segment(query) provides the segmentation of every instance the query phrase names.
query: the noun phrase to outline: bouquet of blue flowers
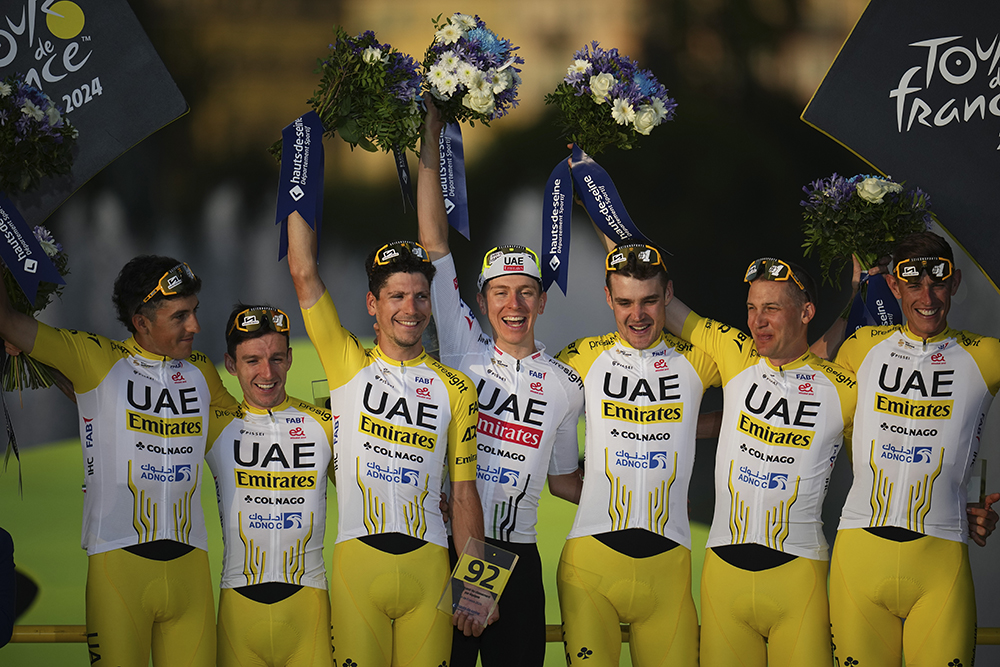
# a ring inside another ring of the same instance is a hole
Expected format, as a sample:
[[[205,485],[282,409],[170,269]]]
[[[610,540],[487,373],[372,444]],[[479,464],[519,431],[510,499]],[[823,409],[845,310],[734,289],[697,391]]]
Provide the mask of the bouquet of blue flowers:
[[[879,176],[861,174],[846,178],[835,173],[828,178],[819,179],[802,188],[807,197],[800,202],[803,210],[805,241],[802,245],[806,257],[816,252],[819,256],[824,282],[835,284],[835,279],[854,253],[864,269],[872,267],[881,257],[889,255],[897,241],[909,234],[926,230],[934,218],[930,208],[930,197],[918,188],[906,189],[900,184]]]
[[[394,49],[388,44],[379,44],[373,31],[366,31],[355,37],[349,37],[342,28],[336,27],[336,36],[325,59],[318,59],[317,73],[321,75],[319,87],[308,101],[322,122],[327,137],[337,134],[353,148],[359,146],[370,152],[408,149],[415,151],[420,134],[419,129],[423,119],[418,99],[421,82],[417,62],[410,56]],[[268,151],[280,159],[281,145],[280,139]]]
[[[34,360],[27,353],[8,357],[8,363],[4,366],[0,380],[4,391],[27,389],[46,388],[55,384],[51,368]],[[53,298],[61,295],[64,285],[44,281],[39,283],[34,302],[29,301],[14,279],[10,272],[4,269],[3,274],[4,285],[13,308],[18,311],[34,317],[50,304]],[[53,263],[61,276],[68,275],[68,256],[60,243],[56,242],[50,232],[44,226],[35,226],[33,232],[44,252]]]
[[[431,21],[436,30],[433,42],[427,49],[423,62],[425,87],[433,97],[445,123],[468,121],[473,125],[477,119],[487,126],[491,120],[505,115],[518,104],[517,89],[521,82],[517,66],[525,61],[514,53],[519,48],[492,32],[479,17],[457,13],[443,20],[439,16]]]
[[[545,99],[546,104],[556,105],[560,112],[559,124],[568,140],[581,147],[587,154],[595,155],[611,145],[626,150],[635,146],[640,136],[650,134],[653,128],[673,118],[677,104],[649,70],[643,69],[616,49],[604,50],[595,41],[575,53],[573,64],[569,66],[566,77]]]
[[[42,91],[30,84],[18,73],[0,80],[0,192],[16,194],[32,190],[44,177],[69,173],[74,157],[72,153],[78,133],[55,103]]]

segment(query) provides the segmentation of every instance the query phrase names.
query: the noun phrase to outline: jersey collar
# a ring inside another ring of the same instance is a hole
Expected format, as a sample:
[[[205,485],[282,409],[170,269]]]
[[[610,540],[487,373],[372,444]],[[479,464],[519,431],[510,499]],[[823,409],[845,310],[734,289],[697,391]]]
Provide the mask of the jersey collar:
[[[540,360],[544,354],[545,350],[545,346],[539,341],[535,339],[534,343],[536,351],[519,360],[522,363]],[[497,346],[494,339],[493,345],[495,358],[496,357],[507,362],[511,362],[516,361],[514,357],[508,353],[505,352]]]
[[[814,355],[808,348],[805,353],[793,361],[781,366],[774,366],[767,357],[761,357],[769,368],[777,372],[792,370],[799,368],[807,364]]]
[[[176,360],[171,357],[164,355],[155,354],[145,349],[138,343],[133,335],[121,343],[137,355],[147,359],[165,362],[169,362]],[[181,359],[180,362],[187,359]]]
[[[425,349],[414,359],[402,361],[388,357],[377,344],[372,350],[373,355],[387,364],[391,366],[406,367],[416,367],[427,363],[430,358]]]
[[[285,399],[279,404],[269,409],[261,409],[251,406],[244,400],[240,406],[241,410],[245,413],[255,415],[262,416],[279,412],[284,410],[289,407],[291,403],[291,398],[286,394]]]
[[[929,344],[940,342],[954,336],[954,330],[947,326],[944,331],[937,335],[929,338],[925,340],[912,332],[909,328],[908,323],[904,323],[901,329],[902,334],[909,339],[915,341],[922,343]]]
[[[627,350],[640,353],[648,352],[657,348],[666,341],[665,335],[663,331],[660,331],[658,336],[649,347],[641,350],[633,347],[621,336],[620,332],[616,331],[615,330],[614,335],[618,344]]]

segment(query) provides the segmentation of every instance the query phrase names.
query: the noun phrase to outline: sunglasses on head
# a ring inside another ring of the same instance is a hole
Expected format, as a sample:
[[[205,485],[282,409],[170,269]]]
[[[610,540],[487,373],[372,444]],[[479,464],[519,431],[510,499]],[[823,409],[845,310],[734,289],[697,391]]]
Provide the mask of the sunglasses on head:
[[[266,327],[278,333],[288,333],[290,329],[286,313],[276,308],[261,308],[257,307],[244,310],[236,315],[227,332],[227,336],[231,335],[234,330],[250,333]]]
[[[606,271],[619,271],[627,266],[629,257],[635,256],[637,264],[665,267],[661,254],[655,247],[642,243],[634,243],[618,246],[609,253],[606,258]]]
[[[919,283],[922,279],[922,274],[928,275],[932,281],[940,282],[948,279],[953,274],[953,264],[949,259],[940,257],[919,257],[899,261],[894,265],[893,273],[897,279],[912,283]]]
[[[431,263],[427,252],[419,243],[408,241],[396,241],[383,246],[376,252],[373,266],[382,266],[391,264],[400,260],[403,256],[408,254],[424,262]]]
[[[747,269],[744,280],[747,284],[759,279],[781,282],[791,280],[804,292],[807,292],[801,281],[796,277],[789,264],[777,258],[766,257],[758,259],[751,263]]]
[[[164,273],[153,290],[143,299],[142,304],[148,303],[158,292],[165,296],[171,296],[177,294],[182,286],[189,283],[193,283],[196,279],[195,275],[188,265],[183,262]]]

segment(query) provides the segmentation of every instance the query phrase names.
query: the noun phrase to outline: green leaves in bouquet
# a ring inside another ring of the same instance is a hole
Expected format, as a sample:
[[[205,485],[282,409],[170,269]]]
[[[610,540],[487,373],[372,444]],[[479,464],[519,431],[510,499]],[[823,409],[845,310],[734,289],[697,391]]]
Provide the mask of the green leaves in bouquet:
[[[353,148],[360,146],[367,151],[389,151],[394,148],[416,150],[421,119],[416,99],[420,84],[416,64],[411,57],[394,50],[388,45],[379,44],[371,30],[351,38],[342,28],[336,27],[335,37],[326,58],[317,59],[316,73],[321,75],[319,85],[308,102],[320,118],[327,137],[338,135]],[[281,145],[280,139],[268,151],[280,160]]]
[[[580,103],[580,98],[572,86],[564,82],[559,84],[555,91],[546,95],[545,100],[546,105],[555,105],[561,111],[558,122],[559,128],[566,140],[579,146],[583,151],[592,156],[596,155],[609,147],[615,147],[622,150],[630,150],[633,146],[633,133],[625,126],[609,123],[608,118],[609,112],[606,104]]]

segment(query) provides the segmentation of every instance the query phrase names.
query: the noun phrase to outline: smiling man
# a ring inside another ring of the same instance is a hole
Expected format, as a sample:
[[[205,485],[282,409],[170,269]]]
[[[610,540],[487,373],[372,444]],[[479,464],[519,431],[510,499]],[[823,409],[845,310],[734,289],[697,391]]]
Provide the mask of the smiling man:
[[[893,254],[894,266],[886,281],[902,306],[906,325],[863,327],[846,340],[837,355],[837,363],[857,373],[859,388],[853,455],[854,480],[842,513],[831,565],[830,604],[836,654],[840,664],[898,665],[904,652],[907,665],[971,665],[976,644],[976,604],[968,556],[969,515],[975,517],[973,539],[982,545],[996,521],[986,514],[998,495],[989,496],[986,508],[967,509],[967,483],[978,454],[983,423],[1000,384],[1000,340],[947,327],[947,315],[962,278],[949,243],[933,232],[921,232],[902,239]]]
[[[517,565],[503,591],[501,606],[513,610],[477,639],[455,631],[450,667],[474,667],[479,655],[484,666],[515,665],[541,667],[545,656],[545,600],[540,556],[535,542],[539,499],[547,479],[552,494],[577,503],[581,487],[577,425],[583,405],[583,387],[576,372],[549,356],[534,334],[535,323],[544,310],[547,296],[542,288],[537,255],[525,246],[510,245],[495,247],[485,255],[479,277],[477,303],[491,325],[492,336],[484,333],[471,309],[461,299],[455,267],[448,243],[448,226],[439,175],[439,138],[441,125],[436,109],[430,104],[421,148],[418,193],[419,236],[436,269],[431,298],[442,362],[465,373],[476,383],[479,399],[477,487],[482,502],[487,542],[518,555]]]
[[[200,329],[196,313],[201,282],[185,263],[162,256],[139,256],[123,267],[115,283],[113,300],[120,320],[133,335],[122,343],[90,333],[67,329],[55,329],[11,309],[5,291],[0,290],[0,337],[40,361],[57,369],[73,383],[79,412],[85,486],[82,547],[88,551],[86,615],[90,660],[93,665],[146,665],[152,649],[153,665],[214,666],[216,657],[214,606],[207,557],[207,537],[199,495],[209,416],[215,410],[236,406],[206,355],[192,351],[194,336]]]
[[[674,292],[660,249],[638,242],[615,247],[606,257],[606,299],[615,316],[617,331],[602,337],[579,339],[560,352],[558,359],[573,368],[583,380],[586,405],[585,475],[579,509],[559,562],[558,583],[567,658],[570,665],[618,666],[621,649],[621,623],[630,623],[629,647],[633,665],[698,665],[698,621],[691,594],[691,537],[687,511],[688,489],[693,467],[699,407],[705,388],[719,384],[718,369],[709,357],[678,338],[663,333],[666,307]]]
[[[815,282],[799,267],[771,257],[756,260],[747,268],[747,327],[751,334],[697,315],[675,298],[666,307],[666,326],[715,360],[723,379],[724,405],[715,466],[715,508],[701,582],[701,663],[704,667],[832,665],[826,585],[829,551],[822,530],[821,511],[834,462],[849,431],[857,397],[854,376],[808,351],[808,325],[815,315]]]
[[[231,667],[254,664],[266,667],[329,667],[332,663],[330,636],[330,606],[323,552],[326,518],[326,480],[334,471],[332,418],[330,412],[286,395],[285,384],[292,361],[287,314],[269,306],[236,305],[227,321],[226,369],[239,380],[244,402],[234,410],[214,412],[206,457],[214,475],[223,533],[224,548],[218,621],[218,666]]]
[[[456,543],[464,545],[468,537],[483,540],[483,517],[475,482],[477,405],[475,387],[465,375],[441,364],[425,353],[420,338],[431,317],[430,284],[435,270],[421,245],[405,241],[386,244],[370,254],[364,263],[370,284],[365,303],[378,324],[378,344],[368,351],[341,325],[336,309],[316,268],[316,234],[297,212],[288,219],[289,266],[308,333],[320,357],[331,388],[331,410],[340,427],[337,439],[338,530],[331,575],[331,618],[335,664],[385,667],[391,664],[440,665],[449,659],[452,631],[448,616],[437,611],[436,605],[449,577],[447,534],[439,505],[445,471],[452,481],[452,522]],[[484,629],[458,613],[450,620],[475,635]]]

